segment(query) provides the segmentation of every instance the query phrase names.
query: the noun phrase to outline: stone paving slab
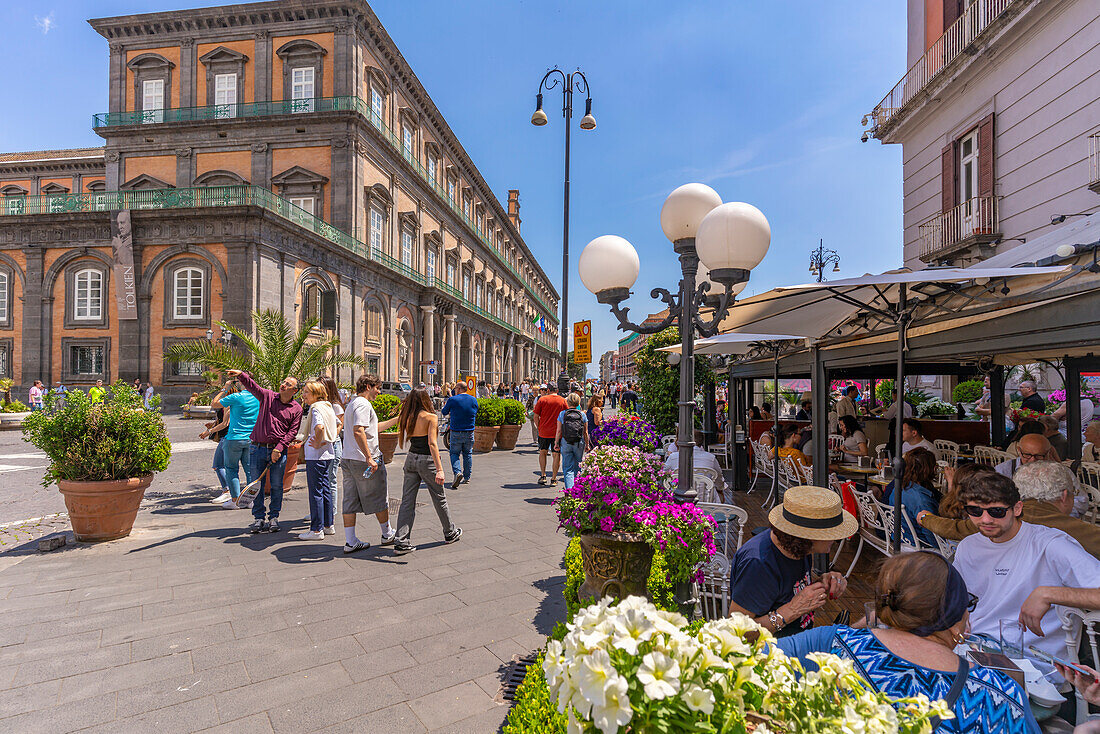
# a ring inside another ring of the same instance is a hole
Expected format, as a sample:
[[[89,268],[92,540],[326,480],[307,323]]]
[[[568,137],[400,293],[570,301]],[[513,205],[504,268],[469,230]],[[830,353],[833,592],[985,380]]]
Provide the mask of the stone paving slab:
[[[209,505],[209,494],[172,472],[191,471],[201,457],[169,467],[162,491],[155,482],[130,538],[98,545],[70,543],[50,553],[38,553],[36,538],[67,531],[67,518],[57,516],[33,528],[1,529],[0,570],[0,731],[49,732],[337,732],[495,732],[504,720],[508,706],[499,702],[499,684],[511,658],[540,646],[555,622],[564,618],[561,558],[565,544],[548,503],[556,491],[536,484],[537,459],[531,446],[521,444],[517,452],[476,455],[473,483],[446,494],[456,523],[465,529],[461,542],[447,546],[426,493],[422,493],[413,539],[419,550],[401,558],[376,545],[360,554],[343,555],[341,535],[318,542],[300,541],[296,534],[308,528],[305,490],[299,486],[287,494],[279,534],[251,536],[244,531],[251,514]],[[379,530],[373,517],[359,519],[359,537],[377,543]],[[402,456],[389,465],[391,499],[399,494]]]

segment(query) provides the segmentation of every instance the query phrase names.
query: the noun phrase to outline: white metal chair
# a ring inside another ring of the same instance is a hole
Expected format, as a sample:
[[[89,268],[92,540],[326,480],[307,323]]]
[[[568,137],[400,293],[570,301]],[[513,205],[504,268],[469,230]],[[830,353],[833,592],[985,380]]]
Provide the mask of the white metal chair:
[[[729,607],[730,583],[730,560],[723,554],[719,552],[701,567],[703,577],[702,582],[697,585],[697,597],[700,603],[703,619],[708,620],[715,620],[724,618],[728,615]]]
[[[1100,611],[1089,611],[1070,607],[1054,606],[1061,622],[1066,641],[1065,658],[1072,662],[1080,662],[1079,651],[1083,636],[1087,634],[1093,661],[1100,660],[1098,653],[1097,626],[1100,622]],[[1077,723],[1084,723],[1089,717],[1088,704],[1075,689],[1077,709]]]
[[[671,446],[675,444],[676,440],[676,436],[672,435],[666,435],[661,437],[661,447],[667,454],[669,451]]]
[[[989,446],[974,446],[974,459],[976,463],[983,464],[990,466],[995,466],[1003,461],[1000,456],[1008,454]]]
[[[893,506],[889,507],[878,501],[871,493],[854,489],[852,491],[858,506],[860,523],[859,540],[853,560],[844,577],[850,576],[858,561],[864,545],[868,545],[889,558],[892,554],[890,539],[893,531]],[[917,538],[906,512],[902,517],[903,524],[912,533],[911,537]],[[904,532],[901,546],[902,552],[917,550],[917,548],[904,542]]]
[[[716,481],[709,476],[698,474],[693,475],[693,488],[696,494],[696,502],[720,502],[721,498],[718,493]]]
[[[1088,508],[1082,519],[1095,523],[1100,522],[1100,463],[1088,462],[1081,462],[1077,472],[1077,477],[1083,491],[1088,496]]]
[[[959,451],[960,449],[958,443],[944,439],[936,439],[933,443],[939,455],[939,459],[947,462],[949,466],[953,467],[957,465]]]
[[[742,508],[727,504],[699,502],[695,505],[703,512],[713,517],[718,527],[717,531],[723,540],[718,550],[731,560],[742,544],[745,526],[748,522],[748,513]]]
[[[934,538],[939,552],[948,562],[952,562],[958,545],[958,541],[950,540],[933,533]]]
[[[888,447],[888,443],[882,443],[875,446],[875,451],[874,456],[878,457],[883,456]]]

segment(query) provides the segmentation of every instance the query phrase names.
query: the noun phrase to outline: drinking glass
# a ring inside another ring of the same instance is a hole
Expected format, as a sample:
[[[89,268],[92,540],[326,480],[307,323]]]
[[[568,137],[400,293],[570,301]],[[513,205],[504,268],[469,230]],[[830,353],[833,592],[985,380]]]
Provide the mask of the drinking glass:
[[[1011,658],[1020,658],[1024,657],[1023,651],[1024,625],[1016,619],[1002,619],[1000,622],[1000,638],[1002,653]]]
[[[874,601],[869,601],[864,603],[865,619],[865,624],[867,629],[874,629],[878,627],[877,619],[876,604]]]

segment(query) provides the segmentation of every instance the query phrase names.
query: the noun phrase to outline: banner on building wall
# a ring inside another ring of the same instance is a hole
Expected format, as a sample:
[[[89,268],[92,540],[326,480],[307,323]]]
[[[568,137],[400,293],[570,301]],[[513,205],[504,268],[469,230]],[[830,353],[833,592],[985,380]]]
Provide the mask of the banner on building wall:
[[[131,222],[131,214],[129,210],[114,211],[111,221],[113,268],[115,276],[115,288],[119,320],[137,320],[136,276],[133,255],[133,244]]]

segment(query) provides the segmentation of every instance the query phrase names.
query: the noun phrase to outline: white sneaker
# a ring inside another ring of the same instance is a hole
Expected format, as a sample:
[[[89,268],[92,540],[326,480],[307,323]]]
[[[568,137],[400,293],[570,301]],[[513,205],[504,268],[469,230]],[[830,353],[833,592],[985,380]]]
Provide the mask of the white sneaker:
[[[323,531],[324,535],[329,536],[335,535],[336,531],[334,525],[324,527]]]
[[[321,531],[314,532],[312,531],[306,531],[298,535],[299,539],[306,540],[322,540],[324,537],[324,533]]]
[[[231,493],[227,491],[209,501],[213,504],[222,504],[231,498]]]
[[[236,501],[231,498],[220,505],[226,509],[239,509]]]

